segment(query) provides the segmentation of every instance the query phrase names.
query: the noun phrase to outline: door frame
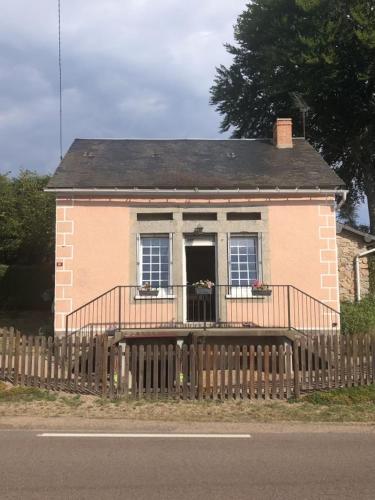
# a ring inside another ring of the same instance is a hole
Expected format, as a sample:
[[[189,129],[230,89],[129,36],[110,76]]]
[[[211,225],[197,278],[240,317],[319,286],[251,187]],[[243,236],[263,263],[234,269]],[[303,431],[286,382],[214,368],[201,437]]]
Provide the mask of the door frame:
[[[193,246],[205,246],[214,247],[215,251],[215,285],[217,284],[218,272],[218,264],[217,241],[217,233],[212,233],[199,235],[192,233],[183,234],[182,257],[183,297],[183,324],[188,325],[192,323],[187,321],[187,276],[186,247]],[[218,300],[215,300],[215,318],[217,322],[219,309],[218,306]],[[215,288],[214,289],[214,293],[216,293]]]

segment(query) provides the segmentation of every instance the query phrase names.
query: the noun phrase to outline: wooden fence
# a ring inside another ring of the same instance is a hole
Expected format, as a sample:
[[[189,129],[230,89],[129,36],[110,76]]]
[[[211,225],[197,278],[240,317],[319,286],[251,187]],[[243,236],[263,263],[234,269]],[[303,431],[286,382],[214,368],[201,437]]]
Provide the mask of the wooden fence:
[[[144,345],[132,346],[110,345],[110,340],[105,336],[78,338],[27,337],[15,332],[4,332],[0,339],[0,379],[8,380],[15,384],[79,393],[98,394],[108,397],[156,398],[167,398],[195,400],[210,399],[282,399],[300,396],[301,392],[373,384],[375,374],[375,339],[367,336],[316,336],[295,340],[293,344],[263,346],[257,345],[182,345]]]

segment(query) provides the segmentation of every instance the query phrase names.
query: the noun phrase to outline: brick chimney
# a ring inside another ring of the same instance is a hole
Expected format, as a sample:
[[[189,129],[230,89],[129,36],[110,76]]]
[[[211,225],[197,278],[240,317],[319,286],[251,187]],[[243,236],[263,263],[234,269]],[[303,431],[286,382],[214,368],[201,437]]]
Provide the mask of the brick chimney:
[[[278,148],[282,149],[289,148],[293,148],[292,133],[292,118],[278,118],[274,124],[273,133],[273,144]]]

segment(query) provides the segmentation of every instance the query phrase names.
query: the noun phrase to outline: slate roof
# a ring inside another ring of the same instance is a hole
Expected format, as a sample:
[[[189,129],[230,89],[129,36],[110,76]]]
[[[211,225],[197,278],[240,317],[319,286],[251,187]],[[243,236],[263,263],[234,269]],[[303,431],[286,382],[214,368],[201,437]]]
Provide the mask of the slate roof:
[[[126,140],[76,139],[63,159],[50,182],[47,188],[84,188],[195,189],[240,189],[309,188],[314,189],[318,187],[328,189],[344,186],[342,181],[308,142],[302,139],[295,139],[293,149],[278,149],[268,140]]]

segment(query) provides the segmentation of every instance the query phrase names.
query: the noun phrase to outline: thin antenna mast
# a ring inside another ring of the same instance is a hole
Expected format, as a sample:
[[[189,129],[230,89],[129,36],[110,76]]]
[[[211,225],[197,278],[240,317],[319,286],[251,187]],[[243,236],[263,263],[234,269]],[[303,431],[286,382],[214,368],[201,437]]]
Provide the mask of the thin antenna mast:
[[[62,72],[61,49],[61,9],[60,0],[58,0],[58,54],[59,76],[59,135],[60,157],[61,161],[63,157],[63,143],[62,120]]]
[[[297,108],[301,111],[302,119],[303,137],[306,138],[306,115],[308,112],[310,108],[305,101],[301,93],[297,92],[289,92],[290,95],[296,108]]]

